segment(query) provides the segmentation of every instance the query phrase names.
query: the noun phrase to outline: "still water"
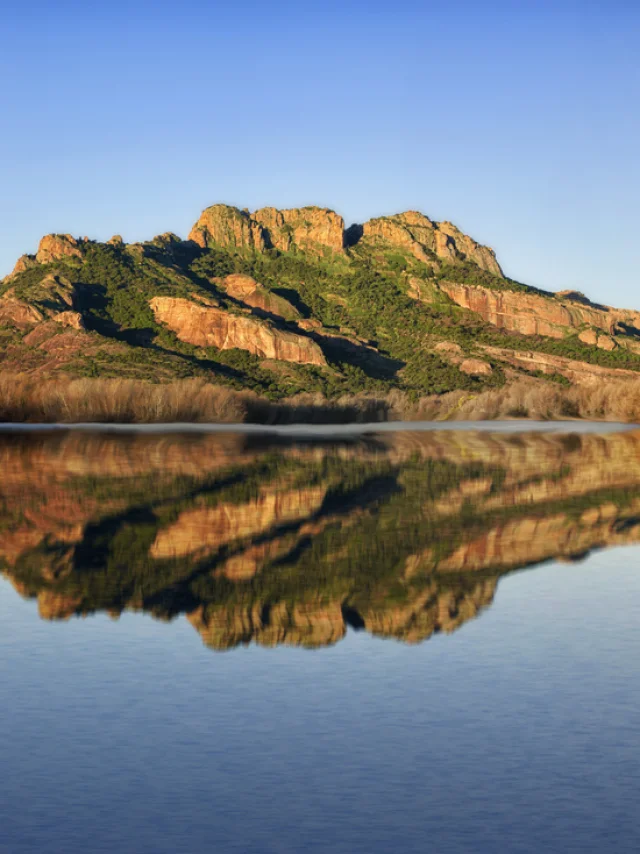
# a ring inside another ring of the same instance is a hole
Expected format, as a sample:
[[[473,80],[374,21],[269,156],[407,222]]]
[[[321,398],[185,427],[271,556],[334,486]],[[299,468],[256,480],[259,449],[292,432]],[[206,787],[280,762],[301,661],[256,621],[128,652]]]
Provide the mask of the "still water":
[[[0,434],[0,852],[7,852],[409,852],[636,852],[640,840],[640,432],[549,433],[435,430],[305,439],[259,435],[72,432]]]

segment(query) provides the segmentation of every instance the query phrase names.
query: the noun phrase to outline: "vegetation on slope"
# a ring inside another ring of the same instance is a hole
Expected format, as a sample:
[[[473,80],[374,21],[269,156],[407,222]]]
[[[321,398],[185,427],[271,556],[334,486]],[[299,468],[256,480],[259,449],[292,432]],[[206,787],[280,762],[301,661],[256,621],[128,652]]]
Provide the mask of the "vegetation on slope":
[[[402,410],[424,398],[453,392],[469,396],[498,392],[507,380],[503,363],[487,355],[485,346],[544,353],[607,368],[625,368],[640,372],[640,354],[624,348],[607,351],[580,342],[577,331],[560,340],[501,331],[453,303],[438,287],[438,281],[450,280],[502,290],[533,291],[542,297],[550,295],[486,271],[467,260],[452,265],[434,257],[432,265],[418,260],[407,249],[357,243],[343,253],[268,250],[260,253],[231,247],[202,248],[164,235],[147,244],[83,243],[82,258],[63,258],[52,263],[33,266],[5,281],[0,291],[32,305],[44,305],[48,296],[43,281],[51,272],[65,277],[75,287],[74,309],[81,313],[85,330],[76,334],[76,345],[54,360],[41,342],[28,342],[10,326],[0,326],[0,350],[8,370],[46,371],[81,378],[119,378],[157,382],[202,380],[274,401],[315,394],[330,402],[354,395],[402,400]],[[309,336],[321,346],[329,368],[264,360],[242,349],[225,350],[188,344],[155,319],[149,302],[155,297],[212,300],[229,314],[246,314],[250,309],[226,293],[216,280],[234,273],[248,274],[272,293],[287,300],[308,325],[301,328],[295,321],[271,316],[267,321],[273,328]],[[565,386],[570,382],[560,373],[548,375],[515,367],[508,371]],[[460,360],[469,357],[484,361],[484,374],[461,371]],[[436,348],[442,341],[458,346],[461,358],[455,361]],[[574,403],[566,405],[567,413],[582,409]]]

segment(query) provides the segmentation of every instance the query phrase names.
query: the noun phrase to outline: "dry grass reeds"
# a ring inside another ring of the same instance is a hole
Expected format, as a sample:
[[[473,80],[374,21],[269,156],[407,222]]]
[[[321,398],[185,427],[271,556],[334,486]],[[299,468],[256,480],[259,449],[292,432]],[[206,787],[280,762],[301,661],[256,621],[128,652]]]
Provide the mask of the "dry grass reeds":
[[[412,401],[402,392],[394,389],[384,396],[358,395],[329,400],[318,394],[299,395],[279,402],[271,402],[254,394],[211,384],[201,379],[185,379],[162,384],[126,379],[75,379],[59,376],[45,378],[22,374],[0,374],[0,422],[75,423],[89,422],[110,423],[190,423],[325,424],[370,423],[394,420],[493,420],[503,418],[550,420],[574,418],[628,422],[640,422],[640,380],[614,382],[592,387],[563,387],[551,382],[524,379],[475,395],[459,391]]]
[[[161,384],[125,379],[73,379],[56,376],[45,380],[23,375],[0,375],[0,422],[51,422],[156,423],[183,422],[240,422],[246,418],[246,403],[243,395],[230,389],[210,384],[200,379],[190,379]]]

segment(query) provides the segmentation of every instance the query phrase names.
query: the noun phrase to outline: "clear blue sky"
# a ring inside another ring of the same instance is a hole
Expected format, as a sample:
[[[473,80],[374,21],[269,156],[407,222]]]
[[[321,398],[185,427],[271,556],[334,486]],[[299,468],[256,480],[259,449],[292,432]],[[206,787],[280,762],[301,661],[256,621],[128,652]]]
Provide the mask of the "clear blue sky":
[[[4,0],[0,28],[0,275],[9,272],[20,253],[35,251],[40,235],[57,230],[104,240],[119,232],[129,242],[171,229],[184,236],[204,206],[221,201],[252,208],[268,203],[281,207],[318,203],[338,210],[348,223],[416,207],[436,219],[449,219],[496,250],[507,274],[550,289],[578,288],[601,300],[640,308],[638,248],[640,233],[640,114],[640,0],[512,0],[508,2],[401,0],[230,2],[77,2],[73,0]]]

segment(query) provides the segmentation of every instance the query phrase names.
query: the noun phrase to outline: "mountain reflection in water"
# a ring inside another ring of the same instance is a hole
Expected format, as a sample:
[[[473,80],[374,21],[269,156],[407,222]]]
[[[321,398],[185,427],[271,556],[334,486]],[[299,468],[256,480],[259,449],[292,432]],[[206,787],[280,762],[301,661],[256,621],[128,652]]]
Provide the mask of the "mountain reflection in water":
[[[323,646],[340,641],[348,625],[381,636],[419,643],[438,631],[451,632],[491,604],[501,575],[549,559],[578,560],[592,549],[640,541],[640,432],[603,434],[501,433],[444,430],[424,433],[399,432],[326,441],[294,441],[240,434],[123,434],[68,432],[0,435],[0,569],[23,597],[37,597],[40,617],[59,620],[104,610],[115,618],[125,610],[142,610],[161,620],[184,614],[212,649],[227,649],[241,644]]]

